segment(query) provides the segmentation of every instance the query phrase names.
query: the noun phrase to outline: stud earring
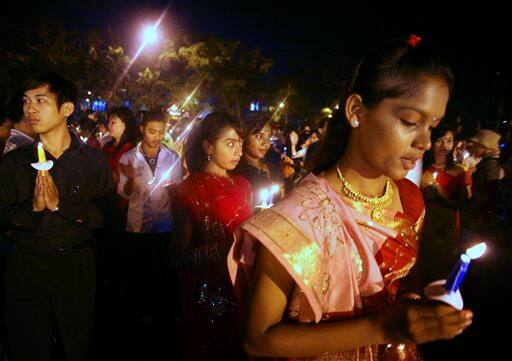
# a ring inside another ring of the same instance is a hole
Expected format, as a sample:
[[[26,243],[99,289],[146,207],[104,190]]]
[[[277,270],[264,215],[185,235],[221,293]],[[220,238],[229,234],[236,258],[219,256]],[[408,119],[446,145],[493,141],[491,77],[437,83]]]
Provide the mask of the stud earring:
[[[211,159],[211,157],[209,153],[207,156],[207,161],[210,161]]]
[[[351,123],[352,127],[355,128],[359,127],[359,123],[360,124],[358,119],[357,118],[351,121]]]

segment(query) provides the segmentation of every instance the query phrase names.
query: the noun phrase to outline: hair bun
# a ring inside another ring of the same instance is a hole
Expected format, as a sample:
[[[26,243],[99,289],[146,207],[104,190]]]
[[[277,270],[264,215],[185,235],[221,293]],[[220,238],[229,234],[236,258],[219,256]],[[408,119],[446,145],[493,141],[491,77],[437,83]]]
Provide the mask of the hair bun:
[[[406,43],[407,44],[414,48],[415,47],[420,43],[422,39],[421,37],[414,34],[411,34]]]

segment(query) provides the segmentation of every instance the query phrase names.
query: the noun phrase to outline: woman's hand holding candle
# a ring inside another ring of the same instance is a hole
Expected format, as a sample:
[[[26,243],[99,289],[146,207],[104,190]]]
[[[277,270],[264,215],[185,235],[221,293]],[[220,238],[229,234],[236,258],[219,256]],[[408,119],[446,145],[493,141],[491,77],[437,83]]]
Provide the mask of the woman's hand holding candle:
[[[448,305],[434,303],[429,301],[413,302],[399,302],[393,305],[376,315],[381,326],[382,338],[382,343],[397,343],[412,342],[418,344],[444,339],[452,339],[464,331],[472,322],[473,313],[468,310],[459,311]]]

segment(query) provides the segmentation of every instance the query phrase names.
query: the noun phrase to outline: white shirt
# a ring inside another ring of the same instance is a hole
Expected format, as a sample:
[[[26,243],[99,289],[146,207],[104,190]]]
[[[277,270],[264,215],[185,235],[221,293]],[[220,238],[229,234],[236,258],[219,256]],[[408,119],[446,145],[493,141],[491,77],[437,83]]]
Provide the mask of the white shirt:
[[[19,130],[15,129],[11,129],[9,137],[6,141],[3,153],[4,155],[9,152],[17,148],[32,144],[34,142],[34,138],[33,138]]]
[[[151,233],[156,234],[161,233],[170,232],[172,228],[172,223],[171,196],[168,189],[164,187],[169,184],[182,182],[183,178],[181,161],[178,155],[173,151],[161,145],[160,147],[154,175],[141,150],[141,142],[136,147],[125,153],[120,159],[120,163],[131,166],[136,170],[137,174],[134,183],[134,189],[132,194],[128,195],[123,191],[128,178],[120,171],[120,181],[118,185],[118,193],[124,198],[129,200],[128,215],[126,230],[130,232],[141,233]]]

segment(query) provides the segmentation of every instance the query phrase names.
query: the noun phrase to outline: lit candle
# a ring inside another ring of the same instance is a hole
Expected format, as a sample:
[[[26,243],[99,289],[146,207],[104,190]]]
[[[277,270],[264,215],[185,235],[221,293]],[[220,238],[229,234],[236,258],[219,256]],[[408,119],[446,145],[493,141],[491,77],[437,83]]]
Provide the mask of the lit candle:
[[[280,191],[280,189],[279,185],[275,184],[273,184],[271,188],[271,202],[272,206],[274,204],[277,199],[278,201],[278,195]]]
[[[486,244],[482,242],[466,250],[466,252],[460,256],[459,261],[455,264],[445,285],[445,289],[448,294],[454,292],[458,290],[463,280],[466,275],[471,260],[479,258],[485,253],[486,249]]]
[[[261,203],[259,207],[264,208],[268,208],[270,207],[269,202],[269,198],[271,194],[265,187],[264,189],[262,189],[260,193]]]
[[[46,162],[46,158],[45,151],[44,151],[42,142],[39,142],[37,147],[38,149],[38,163],[40,163],[41,164]]]

